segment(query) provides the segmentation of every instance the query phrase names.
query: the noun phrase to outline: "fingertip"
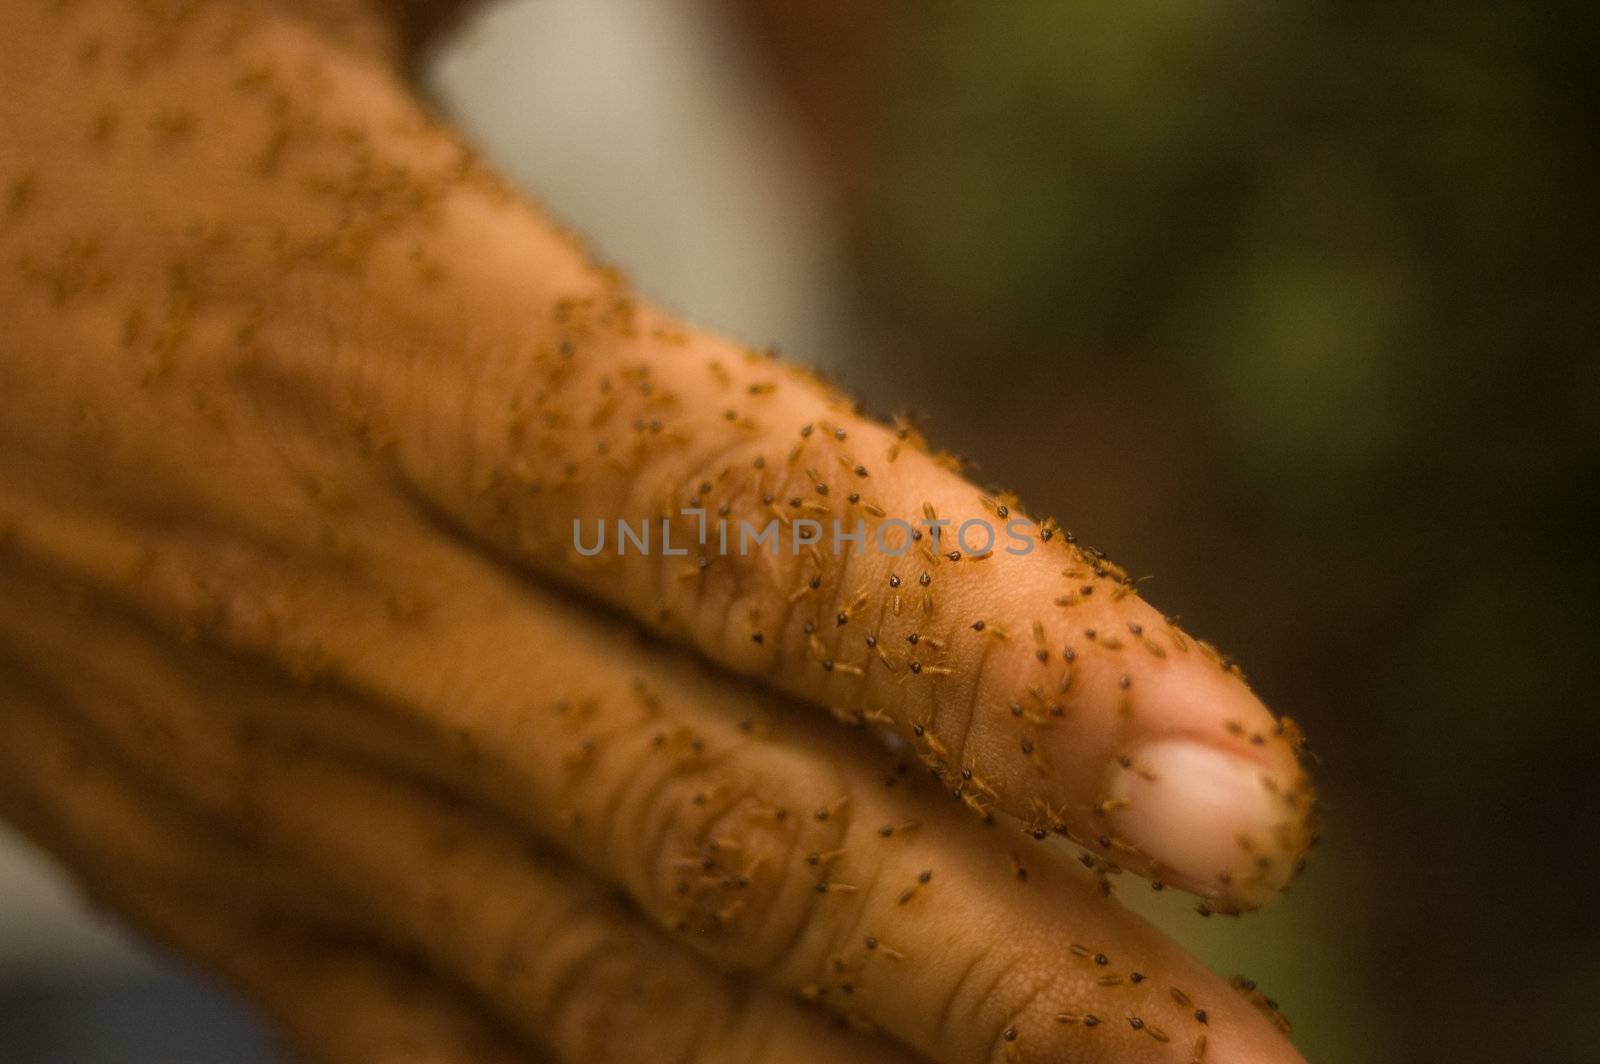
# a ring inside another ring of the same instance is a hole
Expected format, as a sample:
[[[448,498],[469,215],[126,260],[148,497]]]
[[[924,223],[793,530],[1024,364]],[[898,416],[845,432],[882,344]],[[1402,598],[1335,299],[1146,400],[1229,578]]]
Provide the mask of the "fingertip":
[[[1168,868],[1170,882],[1235,907],[1257,907],[1279,893],[1293,877],[1300,852],[1301,815],[1285,797],[1291,787],[1262,762],[1191,737],[1162,739],[1144,745],[1114,768],[1110,789],[1118,806],[1110,816],[1117,835]]]
[[[1273,715],[1243,680],[1237,669],[1203,644],[1185,640],[1185,650],[1162,659],[1126,665],[1134,680],[1134,712],[1111,724],[1111,763],[1101,785],[1109,835],[1124,849],[1148,861],[1150,875],[1209,900],[1206,910],[1231,913],[1259,907],[1281,892],[1298,874],[1315,834],[1315,798],[1311,780],[1303,768],[1298,727]]]

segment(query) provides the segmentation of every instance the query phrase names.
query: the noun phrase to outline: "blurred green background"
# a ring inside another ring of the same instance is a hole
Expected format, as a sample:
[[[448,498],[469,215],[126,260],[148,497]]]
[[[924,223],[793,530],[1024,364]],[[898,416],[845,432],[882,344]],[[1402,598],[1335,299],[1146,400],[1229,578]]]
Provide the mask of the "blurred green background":
[[[1322,763],[1326,838],[1306,877],[1276,909],[1223,925],[1170,907],[1161,918],[1225,973],[1245,972],[1280,1001],[1311,1061],[1600,1061],[1600,955],[1594,907],[1600,808],[1592,695],[1600,443],[1594,51],[1575,18],[1543,4],[1310,5],[1136,1],[1116,5],[1032,4],[735,5],[772,60],[841,204],[868,347],[843,376],[876,410],[917,409],[934,440],[966,455],[1138,574],[1157,573],[1147,596],[1240,657],[1267,703],[1302,720]]]

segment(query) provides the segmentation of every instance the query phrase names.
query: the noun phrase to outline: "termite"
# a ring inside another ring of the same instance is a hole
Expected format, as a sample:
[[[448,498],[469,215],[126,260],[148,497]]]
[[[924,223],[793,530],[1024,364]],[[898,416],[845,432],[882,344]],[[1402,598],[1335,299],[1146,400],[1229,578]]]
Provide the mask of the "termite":
[[[897,899],[897,904],[902,905],[908,904],[922,887],[928,884],[933,876],[933,871],[929,869],[919,873],[916,882],[902,891]]]

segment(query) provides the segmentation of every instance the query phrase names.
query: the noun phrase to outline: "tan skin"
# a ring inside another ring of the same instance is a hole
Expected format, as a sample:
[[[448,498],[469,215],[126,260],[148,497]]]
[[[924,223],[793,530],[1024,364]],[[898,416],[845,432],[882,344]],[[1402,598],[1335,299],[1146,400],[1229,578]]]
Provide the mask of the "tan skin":
[[[1024,518],[1016,501],[986,497],[908,433],[869,421],[803,374],[655,313],[471,156],[415,102],[401,69],[418,17],[360,4],[12,0],[0,6],[0,311],[7,325],[0,347],[0,811],[60,857],[100,902],[241,986],[311,1055],[326,1060],[1151,1061],[1299,1061],[1269,1015],[1104,896],[1120,869],[1192,891],[1225,913],[1260,905],[1290,880],[1312,835],[1314,810],[1293,727],[1268,713],[1229,663],[1167,622],[1110,564],[1046,521],[1022,520],[1029,552],[889,538],[906,552],[832,550],[660,553],[576,550],[572,522],[670,517],[674,544],[695,544],[696,509],[791,531],[800,518],[865,522]]]

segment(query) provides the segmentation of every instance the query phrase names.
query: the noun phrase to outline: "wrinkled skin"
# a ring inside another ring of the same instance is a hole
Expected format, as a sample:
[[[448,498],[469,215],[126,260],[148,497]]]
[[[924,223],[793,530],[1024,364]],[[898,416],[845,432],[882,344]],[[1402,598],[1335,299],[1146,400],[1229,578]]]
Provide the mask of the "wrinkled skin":
[[[1199,894],[1208,910],[1235,912],[1265,902],[1295,874],[1314,827],[1295,728],[1266,711],[1231,664],[1163,619],[1118,568],[1009,500],[986,497],[907,431],[873,423],[802,373],[658,315],[476,161],[410,95],[401,60],[422,24],[347,5],[11,0],[0,6],[0,398],[0,810],[64,862],[96,900],[242,987],[310,1054],[327,1060],[1134,1061],[1299,1061],[1272,1016],[1104,896],[1121,868]],[[928,535],[899,552],[788,546],[800,519],[920,523],[930,513],[953,522],[936,552]],[[579,550],[600,521],[662,519],[685,554]],[[712,552],[686,508],[781,529],[783,551]],[[1001,530],[993,552],[947,536],[970,518]],[[1030,549],[1007,554],[1009,520]]]

